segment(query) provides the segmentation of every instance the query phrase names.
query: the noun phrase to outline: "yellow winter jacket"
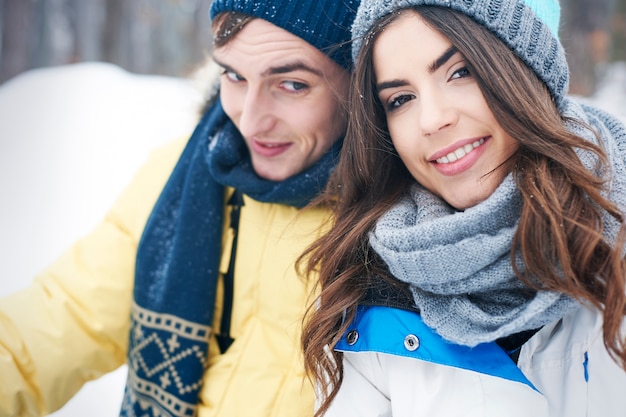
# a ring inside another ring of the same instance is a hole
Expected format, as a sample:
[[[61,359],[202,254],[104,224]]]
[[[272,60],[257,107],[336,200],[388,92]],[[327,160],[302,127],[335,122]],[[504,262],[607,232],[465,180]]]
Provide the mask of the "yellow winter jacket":
[[[136,250],[145,223],[186,142],[177,141],[155,152],[118,199],[101,224],[67,251],[35,280],[29,288],[0,300],[0,417],[16,417],[45,415],[61,407],[87,382],[126,363]],[[215,339],[210,342],[209,360],[200,397],[199,417],[222,416],[310,416],[313,412],[313,390],[304,373],[299,344],[301,321],[305,308],[310,302],[308,281],[296,274],[294,261],[304,248],[317,237],[326,214],[323,210],[299,210],[286,206],[262,203],[246,198],[240,222],[231,331],[235,341],[225,354],[220,354]],[[221,272],[226,272],[230,254],[230,230],[225,227]],[[219,290],[215,317],[216,329],[221,317],[221,304]]]

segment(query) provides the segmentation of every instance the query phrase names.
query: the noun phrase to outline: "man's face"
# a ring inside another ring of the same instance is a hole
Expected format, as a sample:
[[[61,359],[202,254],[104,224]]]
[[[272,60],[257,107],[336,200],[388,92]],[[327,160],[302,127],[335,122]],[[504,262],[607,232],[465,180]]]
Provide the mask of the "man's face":
[[[221,79],[221,97],[223,108],[241,133],[250,152],[253,167],[260,177],[271,180],[280,181],[297,174],[314,165],[344,133],[346,125],[346,115],[340,103],[347,95],[349,79],[346,71],[317,49],[302,39],[262,19],[253,19],[227,44],[214,50],[214,60],[223,67]]]

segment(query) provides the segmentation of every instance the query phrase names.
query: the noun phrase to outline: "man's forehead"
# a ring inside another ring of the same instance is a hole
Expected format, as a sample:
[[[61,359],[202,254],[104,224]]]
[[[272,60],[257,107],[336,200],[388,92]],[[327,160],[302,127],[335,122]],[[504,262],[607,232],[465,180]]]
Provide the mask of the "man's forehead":
[[[227,37],[231,38],[227,41],[226,45],[236,42],[253,45],[262,44],[270,42],[288,43],[305,48],[307,47],[319,52],[319,50],[302,38],[272,23],[260,18],[252,18],[232,34]],[[226,28],[221,31],[229,32],[232,29]]]
[[[215,48],[213,54],[216,61],[224,66],[234,68],[241,65],[254,65],[257,72],[282,73],[300,70],[308,71],[320,75],[325,72],[323,67],[334,64],[330,58],[303,39],[275,25],[257,17],[249,22],[224,45]]]

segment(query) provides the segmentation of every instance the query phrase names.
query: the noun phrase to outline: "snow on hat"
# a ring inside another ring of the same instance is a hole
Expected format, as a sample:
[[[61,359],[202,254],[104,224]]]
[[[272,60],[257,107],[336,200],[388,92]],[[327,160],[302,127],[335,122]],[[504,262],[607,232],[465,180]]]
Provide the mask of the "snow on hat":
[[[446,7],[461,12],[487,28],[508,45],[545,83],[559,106],[567,92],[569,80],[569,71],[564,50],[558,38],[560,11],[558,0],[362,0],[352,27],[353,42],[352,47],[352,58],[355,63],[362,45],[364,37],[378,19],[394,11],[415,6],[435,6]]]
[[[212,20],[220,13],[227,11],[241,12],[267,21],[290,32],[306,41],[324,53],[341,66],[349,70],[351,66],[349,41],[351,36],[350,30],[359,2],[358,0],[213,0],[209,14]]]

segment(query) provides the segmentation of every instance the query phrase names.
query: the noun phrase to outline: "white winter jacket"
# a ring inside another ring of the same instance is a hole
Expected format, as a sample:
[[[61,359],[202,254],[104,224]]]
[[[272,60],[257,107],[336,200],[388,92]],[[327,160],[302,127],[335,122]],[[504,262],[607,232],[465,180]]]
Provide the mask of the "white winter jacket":
[[[626,372],[611,359],[602,343],[601,316],[596,309],[582,307],[557,322],[542,328],[522,346],[517,364],[495,343],[484,344],[471,348],[449,344],[423,324],[419,315],[413,312],[386,307],[361,307],[355,321],[336,348],[344,353],[344,381],[326,416],[393,417],[541,417],[626,417]]]

